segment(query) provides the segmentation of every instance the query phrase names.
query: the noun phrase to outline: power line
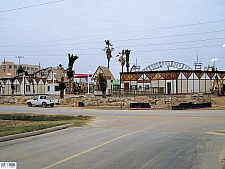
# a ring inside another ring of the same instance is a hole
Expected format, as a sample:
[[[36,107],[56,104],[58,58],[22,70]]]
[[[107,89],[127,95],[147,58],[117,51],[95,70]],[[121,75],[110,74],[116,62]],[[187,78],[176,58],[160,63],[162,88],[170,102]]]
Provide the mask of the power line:
[[[168,42],[153,44],[155,43],[149,44],[136,45],[126,46],[127,47],[131,47],[146,46],[150,46],[165,45],[175,44],[182,43],[187,43],[200,42],[211,41],[216,40],[220,40],[225,39],[225,37],[216,37],[218,38],[202,39],[196,40],[184,41]],[[72,43],[68,44],[53,44],[45,45],[41,45],[41,47],[47,47],[62,46],[66,46],[64,45],[68,46],[71,45],[75,46],[74,45],[82,44],[84,43],[79,43],[73,44],[75,43]],[[26,46],[20,45],[22,46],[0,46],[1,47],[17,47],[15,48],[19,47],[17,48],[22,47],[36,47],[36,45]],[[84,48],[82,49],[76,48],[76,50],[87,50],[100,49],[100,47],[98,48]]]
[[[222,45],[205,45],[207,46],[202,46],[188,47],[175,48],[165,49],[159,49],[149,50],[143,51],[145,50],[141,51],[134,51],[137,52],[153,52],[168,51],[180,50],[193,49],[205,48],[212,47],[218,47]]]
[[[27,6],[21,7],[10,9],[0,11],[0,13],[9,12],[18,10],[30,8],[35,7],[46,5],[60,2],[65,1],[66,0],[56,0],[58,1],[53,1],[45,3],[38,4]]]
[[[225,30],[217,30],[215,31],[200,32],[196,33],[182,34],[173,35],[163,36],[150,37],[138,38],[125,39],[115,40],[114,42],[132,41],[142,40],[151,39],[157,39],[168,38],[177,37],[188,36],[201,35],[205,34],[218,33],[224,32]],[[82,43],[74,43],[70,45],[86,44],[99,43],[101,42],[84,42]],[[18,45],[18,47],[31,47],[33,46],[28,46]],[[57,45],[40,45],[43,46],[59,46]],[[6,46],[0,46],[1,47],[11,47],[8,45]],[[14,45],[14,47],[17,47],[17,45]],[[63,45],[68,45],[66,44],[60,44]],[[33,47],[35,47],[34,45]]]
[[[116,35],[128,33],[145,32],[145,31],[158,30],[169,29],[183,27],[195,26],[209,24],[217,23],[221,22],[225,22],[225,20],[219,20],[215,21],[211,21],[205,22],[195,23],[180,25],[170,26],[154,28],[149,29],[139,30],[124,32],[114,33],[110,33],[102,35],[95,35],[83,37],[84,36],[72,38],[66,38],[55,40],[42,41],[38,42],[30,43],[24,43],[26,44],[30,44],[45,43],[56,42],[68,40],[75,40],[79,39],[88,38],[98,37],[112,35]],[[53,1],[53,3],[55,2],[66,1],[64,0],[61,0],[57,1]],[[100,43],[98,42],[91,42],[94,43]],[[83,42],[82,44],[84,44]]]
[[[138,47],[151,46],[155,46],[170,45],[177,44],[188,43],[203,42],[216,40],[225,39],[225,37],[221,37],[223,38],[215,38],[199,40],[182,41],[170,42],[159,43],[153,44],[149,44],[135,45],[131,45],[125,47]],[[84,48],[78,49],[80,48],[72,49],[56,49],[58,50],[54,49],[43,50],[40,52],[51,52],[66,51],[77,50],[82,51],[86,50],[84,51],[97,50],[101,50],[101,48],[99,47],[97,48]],[[3,52],[39,52],[36,50],[29,50],[24,51],[0,51],[0,53]],[[124,48],[122,47],[117,47],[120,48]],[[35,47],[34,45],[33,47]]]
[[[158,39],[167,38],[176,37],[187,36],[200,35],[212,33],[217,33],[224,32],[225,30],[219,30],[217,31],[202,32],[196,33],[182,34],[173,35],[163,36],[150,37],[142,38],[137,38],[122,40],[115,40],[116,42],[119,41],[128,41],[137,40],[152,39]]]
[[[214,45],[208,45],[202,46],[186,47],[176,48],[160,49],[147,50],[137,51],[133,51],[136,53],[151,52],[160,52],[167,51],[182,50],[195,49],[204,48],[221,47],[221,44],[216,44]],[[30,52],[40,53],[45,52],[50,52],[71,51],[76,50],[74,49],[67,49],[63,50],[52,50],[36,51],[37,50],[29,51],[0,51],[0,53],[5,52],[9,53],[9,52],[13,53],[12,52],[16,53],[21,52],[25,53]],[[81,53],[78,55],[89,55],[87,56],[94,55],[100,55],[100,53],[90,53],[92,54],[85,53]],[[55,54],[51,55],[49,56],[55,56]],[[47,56],[46,54],[45,56]]]
[[[211,41],[216,40],[220,40],[225,39],[225,37],[221,38],[215,38],[209,39],[195,40],[181,41],[172,42],[168,42],[153,44],[143,44],[145,45],[141,44],[143,45],[139,45],[125,46],[128,47],[137,47],[141,46],[139,47],[148,46],[154,46],[169,45],[176,44],[187,43],[202,42]]]

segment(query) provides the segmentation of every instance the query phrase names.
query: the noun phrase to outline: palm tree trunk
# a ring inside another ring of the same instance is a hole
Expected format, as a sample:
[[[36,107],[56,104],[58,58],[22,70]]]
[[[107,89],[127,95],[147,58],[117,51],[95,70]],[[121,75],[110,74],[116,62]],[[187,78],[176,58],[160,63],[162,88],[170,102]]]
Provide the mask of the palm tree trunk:
[[[129,72],[129,63],[127,61],[126,65],[127,69],[127,72]]]
[[[108,59],[108,68],[109,70],[109,65],[110,59]]]

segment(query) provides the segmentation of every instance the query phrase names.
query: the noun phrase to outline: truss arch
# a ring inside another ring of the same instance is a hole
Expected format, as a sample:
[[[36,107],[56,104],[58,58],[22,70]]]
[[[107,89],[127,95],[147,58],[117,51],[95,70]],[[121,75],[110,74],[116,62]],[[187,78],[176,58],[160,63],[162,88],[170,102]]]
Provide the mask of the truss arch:
[[[170,67],[172,67],[176,68],[180,70],[193,70],[192,68],[185,64],[180,62],[172,61],[160,61],[155,63],[154,63],[150,65],[149,65],[142,70],[145,71],[151,71],[156,70],[160,68],[162,68],[163,64],[164,65],[168,67],[168,71]]]

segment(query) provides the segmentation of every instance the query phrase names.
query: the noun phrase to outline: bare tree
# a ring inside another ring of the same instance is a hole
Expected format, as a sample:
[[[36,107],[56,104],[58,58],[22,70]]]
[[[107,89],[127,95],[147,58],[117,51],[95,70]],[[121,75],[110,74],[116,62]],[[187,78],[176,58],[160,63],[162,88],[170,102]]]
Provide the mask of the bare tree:
[[[115,49],[111,46],[113,46],[110,42],[110,40],[105,40],[106,47],[102,50],[106,52],[106,54],[108,62],[108,70],[109,68],[110,59],[112,58],[112,54],[111,54],[114,50]]]
[[[22,66],[20,64],[18,68],[16,71],[19,77],[21,73],[22,75],[24,72],[26,76],[29,76],[28,72],[24,70]]]
[[[121,63],[122,71],[123,74],[123,68],[126,62],[125,57],[125,51],[123,48],[122,52],[118,52],[117,58],[118,57],[119,57],[118,61]]]
[[[107,80],[103,73],[99,73],[97,78],[99,79],[97,79],[100,87],[100,89],[102,92],[102,98],[106,98],[106,94],[107,84]]]
[[[71,94],[71,80],[73,76],[74,72],[72,69],[73,69],[73,65],[75,61],[79,58],[77,55],[73,55],[72,53],[72,55],[68,54],[68,58],[69,62],[68,65],[67,74],[69,81],[69,94]]]
[[[66,85],[64,81],[64,77],[62,75],[61,80],[61,82],[59,82],[60,96],[61,99],[65,98],[64,97],[64,91],[66,87]]]

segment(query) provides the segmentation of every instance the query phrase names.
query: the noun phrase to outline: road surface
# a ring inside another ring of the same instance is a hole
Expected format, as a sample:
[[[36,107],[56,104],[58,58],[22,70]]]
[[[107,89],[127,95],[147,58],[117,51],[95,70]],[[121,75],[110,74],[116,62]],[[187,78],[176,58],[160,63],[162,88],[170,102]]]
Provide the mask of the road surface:
[[[225,111],[196,110],[175,111],[155,110],[94,110],[74,108],[48,108],[34,107],[30,108],[23,106],[0,106],[0,112],[16,112],[52,114],[71,114],[78,115],[78,114],[95,116],[96,118],[90,125],[82,128],[71,128],[59,131],[31,137],[8,141],[0,143],[0,162],[5,161],[10,161],[17,162],[18,168],[34,169],[37,168],[56,168],[60,169],[64,168],[87,169],[116,169],[146,168],[169,169],[183,169],[187,168],[200,169],[205,168],[212,169],[223,168],[225,160],[225,134],[221,133],[225,130]]]

